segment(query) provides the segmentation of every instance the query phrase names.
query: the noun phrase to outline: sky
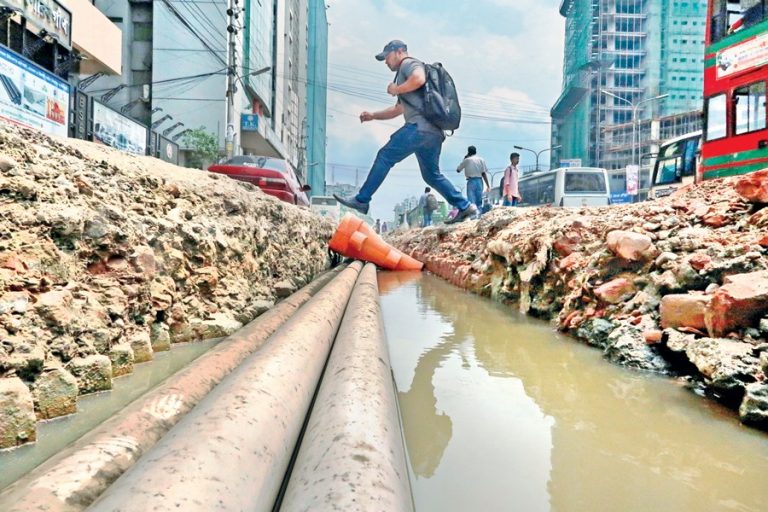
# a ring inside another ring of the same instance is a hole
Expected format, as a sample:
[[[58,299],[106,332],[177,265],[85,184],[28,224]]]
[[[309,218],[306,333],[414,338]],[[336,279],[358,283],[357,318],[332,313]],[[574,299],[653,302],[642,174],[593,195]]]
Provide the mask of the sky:
[[[492,173],[503,170],[508,164],[511,151],[521,152],[521,166],[534,165],[533,153],[512,149],[517,145],[537,151],[548,148],[550,143],[549,110],[561,93],[563,55],[564,19],[558,12],[559,0],[326,0],[329,29],[327,183],[362,184],[378,150],[403,122],[402,118],[360,124],[359,112],[381,110],[395,103],[395,99],[385,93],[394,76],[384,64],[373,59],[389,40],[400,39],[407,43],[410,55],[426,62],[441,62],[455,80],[464,117],[460,129],[444,143],[440,165],[447,177],[461,189],[466,185],[463,176],[455,172],[469,145],[475,145]],[[424,187],[415,157],[410,157],[394,167],[371,203],[371,217],[392,220],[394,206],[405,198],[422,194]],[[543,153],[541,163],[549,163],[548,153]],[[501,177],[500,173],[494,176],[494,186]]]

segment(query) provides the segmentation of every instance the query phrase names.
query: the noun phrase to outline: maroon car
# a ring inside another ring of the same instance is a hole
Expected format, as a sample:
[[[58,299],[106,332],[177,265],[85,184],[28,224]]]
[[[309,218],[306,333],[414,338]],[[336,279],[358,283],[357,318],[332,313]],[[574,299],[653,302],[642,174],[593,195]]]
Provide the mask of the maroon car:
[[[243,155],[233,157],[221,163],[212,165],[208,169],[208,171],[226,175],[234,179],[248,182],[257,186],[264,192],[288,203],[309,207],[309,201],[306,192],[310,190],[310,185],[301,185],[292,167],[286,160],[282,159],[262,156]]]

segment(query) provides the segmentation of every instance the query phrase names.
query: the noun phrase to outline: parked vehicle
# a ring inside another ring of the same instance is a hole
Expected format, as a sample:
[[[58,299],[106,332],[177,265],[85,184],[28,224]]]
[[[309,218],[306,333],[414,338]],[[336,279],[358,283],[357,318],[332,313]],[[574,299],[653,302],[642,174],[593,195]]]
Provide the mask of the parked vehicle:
[[[341,205],[333,196],[313,196],[310,200],[310,209],[316,212],[320,215],[329,219],[336,223],[340,220],[341,215]]]
[[[519,185],[519,190],[523,200],[520,206],[545,206],[543,205],[566,207],[603,206],[610,204],[610,193],[606,170],[601,168],[579,167],[565,167],[549,171],[528,174],[520,178]]]
[[[310,205],[306,192],[312,189],[307,185],[302,185],[292,167],[286,160],[272,157],[248,155],[234,156],[222,163],[211,165],[207,171],[229,176],[234,179],[251,183],[257,186],[264,192],[286,202],[297,205],[309,207]]]
[[[648,199],[664,197],[669,195],[679,188],[696,182],[702,132],[698,131],[666,141],[661,144],[653,169]]]

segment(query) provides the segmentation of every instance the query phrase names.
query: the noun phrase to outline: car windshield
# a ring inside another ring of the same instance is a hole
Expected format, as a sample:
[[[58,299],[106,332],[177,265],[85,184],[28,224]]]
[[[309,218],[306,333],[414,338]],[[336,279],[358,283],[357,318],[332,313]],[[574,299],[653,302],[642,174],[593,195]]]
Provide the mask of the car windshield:
[[[226,165],[241,165],[273,170],[283,173],[287,173],[285,161],[280,159],[261,156],[247,155],[242,155],[233,157],[225,162]]]
[[[604,174],[595,172],[566,172],[565,177],[565,193],[599,193],[603,194],[607,193],[607,189]]]

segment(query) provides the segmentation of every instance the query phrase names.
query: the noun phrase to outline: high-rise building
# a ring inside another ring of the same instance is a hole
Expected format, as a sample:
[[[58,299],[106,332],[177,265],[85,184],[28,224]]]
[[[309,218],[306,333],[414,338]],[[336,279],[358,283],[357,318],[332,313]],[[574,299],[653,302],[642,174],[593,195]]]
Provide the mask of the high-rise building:
[[[669,0],[563,0],[559,10],[566,20],[563,92],[552,109],[552,158],[554,166],[562,159],[580,159],[584,165],[619,168],[635,162],[651,152],[656,141],[647,133],[641,133],[647,119],[702,110],[704,39],[706,24],[706,0],[677,1]],[[637,121],[639,128],[633,142],[631,130],[612,130],[617,125],[631,125]],[[622,134],[623,140],[616,139],[617,133]]]
[[[95,0],[96,6],[123,30],[125,60],[122,77],[103,78],[97,83],[100,91],[114,91],[109,97],[109,106],[122,111],[167,137],[179,138],[184,130],[202,128],[216,137],[223,155],[227,138],[226,95],[228,79],[227,70],[231,65],[232,55],[227,30],[233,30],[235,79],[233,128],[234,154],[251,154],[285,158],[295,167],[302,181],[307,181],[308,164],[318,160],[317,155],[308,156],[308,135],[325,125],[324,82],[320,107],[313,102],[313,115],[309,114],[309,103],[320,95],[311,89],[318,86],[308,75],[311,62],[315,74],[327,73],[327,59],[310,58],[309,49],[315,47],[311,38],[316,31],[322,42],[323,52],[327,52],[327,24],[324,11],[316,17],[321,26],[317,29],[310,20],[310,7],[314,0],[215,0],[208,2],[176,2],[169,0],[135,0],[120,2]],[[237,14],[231,26],[227,11],[230,7]],[[324,163],[325,146],[323,142],[321,159]]]
[[[312,188],[311,195],[325,195],[326,147],[327,86],[328,68],[328,26],[326,12],[325,0],[309,0],[309,17],[307,85],[307,121],[305,125],[306,141],[306,158],[307,182]]]

